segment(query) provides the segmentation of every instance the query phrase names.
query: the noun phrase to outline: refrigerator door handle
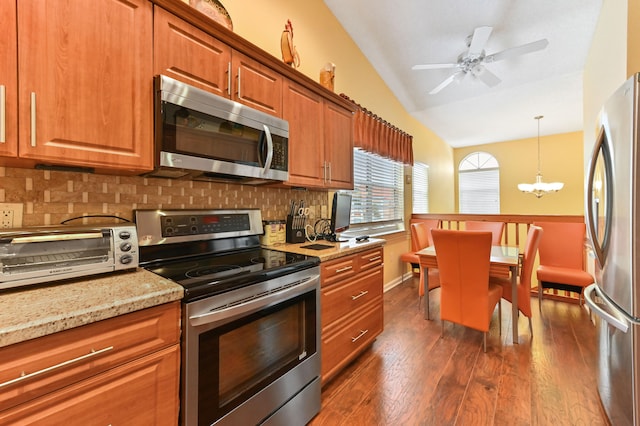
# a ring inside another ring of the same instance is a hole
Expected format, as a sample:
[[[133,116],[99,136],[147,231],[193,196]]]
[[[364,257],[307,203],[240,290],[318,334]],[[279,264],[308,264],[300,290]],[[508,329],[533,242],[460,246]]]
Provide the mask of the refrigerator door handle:
[[[594,312],[608,323],[618,329],[625,333],[629,330],[629,319],[624,317],[616,307],[611,304],[601,291],[597,284],[594,283],[585,288],[584,293],[584,297],[585,301]]]

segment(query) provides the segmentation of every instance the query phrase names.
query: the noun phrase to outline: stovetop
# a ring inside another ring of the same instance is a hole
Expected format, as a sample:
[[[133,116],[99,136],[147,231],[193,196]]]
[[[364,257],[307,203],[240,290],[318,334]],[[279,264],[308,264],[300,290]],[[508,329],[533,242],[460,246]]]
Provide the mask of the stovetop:
[[[145,266],[146,269],[173,281],[183,286],[185,290],[184,302],[187,302],[233,290],[242,287],[271,279],[319,265],[320,258],[262,248],[254,248],[227,254],[198,256],[186,259],[157,262],[153,265]]]

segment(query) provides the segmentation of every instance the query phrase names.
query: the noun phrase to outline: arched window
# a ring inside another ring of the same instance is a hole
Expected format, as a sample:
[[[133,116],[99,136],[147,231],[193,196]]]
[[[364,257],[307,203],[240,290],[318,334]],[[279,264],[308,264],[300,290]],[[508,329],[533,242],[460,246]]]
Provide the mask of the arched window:
[[[459,212],[473,214],[500,214],[499,166],[498,162],[491,154],[481,151],[471,153],[461,160],[458,170]]]

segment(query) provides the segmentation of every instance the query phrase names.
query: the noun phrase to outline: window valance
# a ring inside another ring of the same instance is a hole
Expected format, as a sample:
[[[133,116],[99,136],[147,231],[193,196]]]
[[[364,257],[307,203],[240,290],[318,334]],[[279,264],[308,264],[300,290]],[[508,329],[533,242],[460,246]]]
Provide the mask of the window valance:
[[[412,141],[413,137],[360,105],[342,93],[342,97],[352,102],[358,107],[354,119],[354,146],[375,154],[409,165],[413,165],[413,156]]]

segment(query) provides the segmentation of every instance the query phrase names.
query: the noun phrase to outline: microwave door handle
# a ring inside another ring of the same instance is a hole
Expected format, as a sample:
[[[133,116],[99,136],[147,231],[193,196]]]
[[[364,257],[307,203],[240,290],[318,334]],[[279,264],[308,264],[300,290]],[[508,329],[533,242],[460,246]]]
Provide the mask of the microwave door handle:
[[[270,169],[273,157],[273,143],[271,134],[268,126],[263,124],[264,131],[267,142],[267,154],[264,165],[263,174],[266,174]]]

